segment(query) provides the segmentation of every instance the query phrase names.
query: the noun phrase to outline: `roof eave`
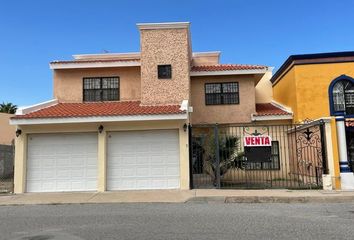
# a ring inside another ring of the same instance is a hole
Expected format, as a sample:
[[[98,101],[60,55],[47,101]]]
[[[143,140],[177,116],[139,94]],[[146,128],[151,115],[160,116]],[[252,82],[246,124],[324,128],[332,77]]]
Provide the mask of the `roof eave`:
[[[263,115],[259,116],[259,115],[252,114],[251,119],[253,121],[267,121],[284,120],[291,120],[293,119],[293,115],[292,114],[282,115]]]
[[[296,62],[296,61],[303,60],[311,60],[311,64],[317,64],[313,60],[318,59],[339,58],[343,58],[354,57],[354,51],[349,51],[345,52],[336,52],[322,53],[308,54],[290,55],[286,60],[280,67],[273,76],[270,80],[271,81],[273,85],[277,83],[288,70],[294,65],[309,64],[305,62],[297,63]],[[327,62],[325,61],[321,61],[317,63],[332,63],[334,62],[332,61]],[[351,60],[346,61],[347,62]]]
[[[76,61],[78,62],[73,61],[73,62],[62,63],[58,62],[54,62],[50,63],[50,69],[54,70],[61,69],[71,69],[90,68],[100,68],[119,67],[130,67],[141,66],[141,65],[140,61],[122,61],[102,62],[82,62]]]
[[[260,69],[242,70],[238,70],[220,71],[192,71],[190,72],[190,76],[209,76],[228,75],[238,75],[257,74],[264,74],[269,70],[265,68],[266,69]]]
[[[52,124],[59,124],[80,123],[84,123],[107,122],[118,122],[141,121],[150,121],[173,120],[185,120],[189,117],[186,112],[182,113],[169,114],[139,115],[130,115],[108,116],[101,116],[79,117],[68,117],[46,118],[12,118],[10,121],[10,125],[31,125]]]

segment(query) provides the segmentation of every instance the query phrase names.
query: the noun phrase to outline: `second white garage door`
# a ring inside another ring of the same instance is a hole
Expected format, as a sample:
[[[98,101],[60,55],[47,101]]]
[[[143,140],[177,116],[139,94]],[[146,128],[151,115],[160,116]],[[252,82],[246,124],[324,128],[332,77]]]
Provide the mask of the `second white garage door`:
[[[175,189],[180,187],[179,152],[178,130],[155,130],[153,131],[137,131],[113,132],[108,134],[107,175],[107,190],[160,189]]]

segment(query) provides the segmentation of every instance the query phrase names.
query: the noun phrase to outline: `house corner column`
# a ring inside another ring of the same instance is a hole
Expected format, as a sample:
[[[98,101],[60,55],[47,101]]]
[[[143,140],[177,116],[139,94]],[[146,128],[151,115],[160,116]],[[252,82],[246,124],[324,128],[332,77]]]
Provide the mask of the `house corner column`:
[[[336,116],[337,137],[338,146],[339,154],[340,174],[341,180],[341,189],[344,190],[354,190],[354,176],[350,169],[348,164],[347,147],[346,139],[345,122],[345,118],[342,116],[338,116],[337,118]]]
[[[181,127],[179,129],[179,135],[180,155],[180,189],[183,190],[188,190],[190,186],[189,183],[190,178],[189,177],[189,144],[188,129],[184,129],[183,124],[185,123],[183,123]]]
[[[102,192],[106,191],[106,187],[107,169],[107,133],[104,129],[101,133],[98,133],[98,181],[98,186],[97,191]]]
[[[19,193],[24,193],[26,188],[26,172],[27,150],[27,134],[22,131],[22,132],[19,136],[15,138],[15,151],[14,172],[14,193],[21,194]]]
[[[334,190],[335,188],[335,182],[336,176],[334,162],[333,147],[332,140],[332,136],[331,121],[329,120],[324,122],[325,146],[326,150],[326,152],[328,173],[327,175],[323,175],[323,188],[327,190]],[[325,177],[328,177],[328,186],[325,186]]]

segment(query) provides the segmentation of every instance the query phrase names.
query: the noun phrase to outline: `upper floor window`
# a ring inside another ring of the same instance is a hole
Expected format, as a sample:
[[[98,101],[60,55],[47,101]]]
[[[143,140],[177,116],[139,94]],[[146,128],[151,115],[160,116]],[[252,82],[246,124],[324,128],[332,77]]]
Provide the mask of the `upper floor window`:
[[[232,104],[239,104],[239,87],[238,82],[230,82],[226,83],[209,83],[205,84],[205,99],[206,105],[211,105]]]
[[[171,79],[172,77],[172,70],[171,65],[158,65],[158,79]]]
[[[83,101],[88,101],[86,102],[95,101],[115,101],[119,100],[119,77],[94,77],[90,78],[84,78],[83,81]]]
[[[354,114],[354,85],[353,83],[349,81],[344,80],[342,81],[338,81],[333,85],[332,92],[332,96],[333,110],[335,114],[341,113],[344,115],[350,115]]]

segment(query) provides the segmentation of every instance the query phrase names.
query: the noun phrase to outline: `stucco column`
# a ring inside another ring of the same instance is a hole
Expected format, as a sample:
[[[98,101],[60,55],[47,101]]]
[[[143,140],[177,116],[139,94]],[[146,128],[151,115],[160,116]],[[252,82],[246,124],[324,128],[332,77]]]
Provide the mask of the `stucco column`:
[[[342,116],[338,116],[340,117],[336,117],[337,137],[338,144],[339,158],[340,169],[341,183],[341,189],[344,190],[354,190],[354,176],[350,169],[348,164],[347,145],[346,141],[345,122],[345,118]]]
[[[332,137],[331,120],[329,119],[322,119],[324,123],[325,143],[326,147],[328,170],[328,174],[324,174],[323,177],[323,188],[326,190],[333,190],[335,187],[335,182],[336,176],[335,172],[334,159]],[[325,178],[328,177],[328,185],[330,186],[326,186],[326,183]]]
[[[183,125],[182,123],[182,125],[179,129],[179,133],[180,161],[180,189],[183,190],[188,190],[189,188],[189,179],[190,181],[189,174],[189,152],[188,133],[188,129],[184,130]]]
[[[26,170],[27,148],[27,135],[26,133],[22,131],[21,135],[15,138],[15,150],[14,171],[14,193],[24,193],[26,188]]]
[[[104,130],[100,133],[98,133],[98,177],[97,181],[98,185],[98,189],[96,189],[100,192],[106,191],[106,187],[107,169],[107,134],[105,130]]]

